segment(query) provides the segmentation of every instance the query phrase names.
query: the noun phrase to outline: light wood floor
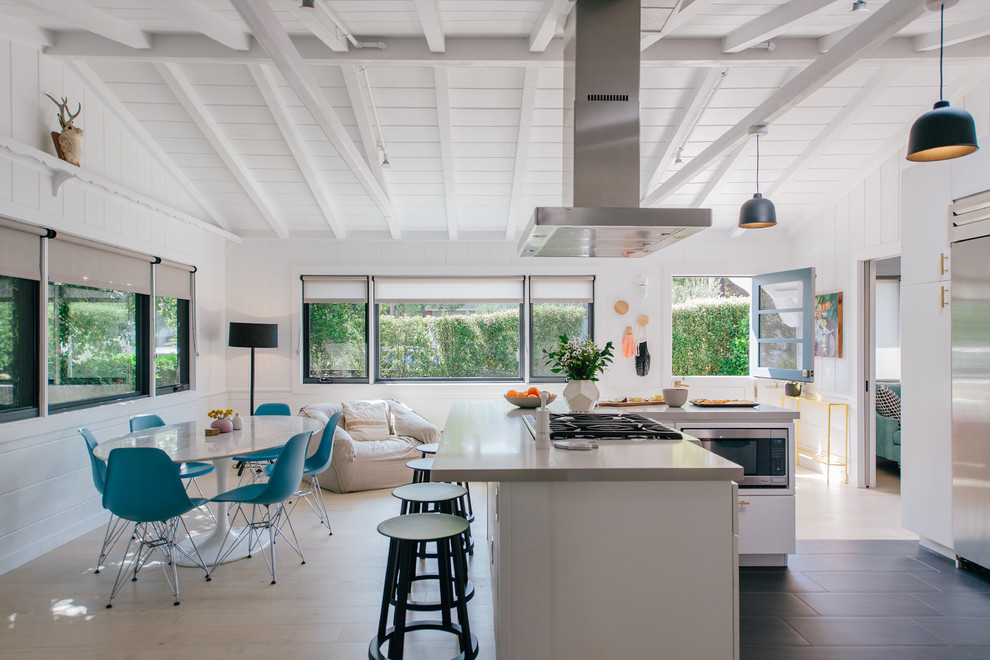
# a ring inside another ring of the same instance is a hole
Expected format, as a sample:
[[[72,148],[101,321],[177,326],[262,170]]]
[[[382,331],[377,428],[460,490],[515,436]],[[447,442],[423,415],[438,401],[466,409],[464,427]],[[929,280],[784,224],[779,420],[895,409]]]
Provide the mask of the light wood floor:
[[[92,569],[104,532],[97,530],[0,577],[0,612],[3,618],[0,658],[70,658],[326,658],[344,660],[366,658],[368,642],[375,635],[388,541],[376,532],[377,523],[398,513],[398,503],[386,490],[342,495],[325,493],[335,533],[329,537],[308,508],[298,508],[292,518],[308,561],[304,566],[287,546],[279,547],[278,583],[272,586],[261,557],[221,566],[208,584],[197,569],[180,569],[181,605],[175,608],[160,569],[148,565],[137,582],[125,584],[110,610],[104,609],[122,547],[112,554],[113,564],[96,576]],[[862,490],[835,480],[826,487],[824,477],[801,468],[798,475],[798,539],[860,538],[917,538],[901,527],[897,481],[885,476],[878,489]],[[473,484],[472,492],[477,518],[472,527],[478,543],[469,571],[477,593],[469,605],[471,623],[485,660],[494,658],[489,558],[485,541],[485,484]],[[417,632],[406,658],[449,659],[457,654],[450,635]],[[209,522],[202,518],[194,523],[202,528]]]

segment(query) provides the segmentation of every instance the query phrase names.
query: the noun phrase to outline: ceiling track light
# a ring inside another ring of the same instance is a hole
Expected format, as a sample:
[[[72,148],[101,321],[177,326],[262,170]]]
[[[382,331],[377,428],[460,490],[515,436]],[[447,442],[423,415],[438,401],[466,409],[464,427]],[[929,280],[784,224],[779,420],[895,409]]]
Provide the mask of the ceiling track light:
[[[944,82],[943,68],[944,62],[944,12],[946,4],[956,4],[951,0],[947,0],[936,4],[929,2],[927,7],[940,10],[939,91],[940,100],[935,103],[932,110],[924,114],[915,121],[911,129],[909,137],[907,160],[917,162],[927,162],[945,160],[965,156],[978,150],[975,122],[972,116],[964,109],[951,107],[948,101],[944,100],[943,86]]]
[[[868,6],[866,0],[855,0],[852,5],[851,12],[856,12],[867,13],[870,11]]]
[[[749,128],[749,134],[755,134],[757,139],[756,152],[756,192],[752,199],[746,201],[740,209],[738,227],[742,229],[755,229],[771,227],[777,225],[775,207],[771,200],[763,197],[759,191],[759,161],[760,157],[759,144],[759,136],[768,134],[768,127],[764,125],[756,125]]]
[[[367,71],[367,67],[362,66],[357,70],[356,75],[363,75],[369,103],[372,111],[372,116],[378,135],[377,148],[381,155],[380,166],[385,169],[390,168],[390,163],[386,144],[378,112]]]

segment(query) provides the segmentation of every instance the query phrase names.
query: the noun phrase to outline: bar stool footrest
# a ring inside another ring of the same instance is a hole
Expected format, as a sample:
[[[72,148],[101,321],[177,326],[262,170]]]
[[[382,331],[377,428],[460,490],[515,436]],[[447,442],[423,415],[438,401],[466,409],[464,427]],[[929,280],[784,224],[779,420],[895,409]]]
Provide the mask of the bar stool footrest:
[[[438,601],[433,601],[429,602],[406,599],[406,609],[413,611],[442,611],[443,607],[442,603]],[[474,597],[475,591],[473,583],[469,580],[465,586],[465,602],[469,601]],[[412,581],[421,580],[439,580],[438,574],[422,574],[416,576]],[[459,604],[459,600],[455,595],[452,602],[455,607]],[[397,605],[396,599],[392,598],[389,603],[394,606]]]
[[[451,633],[459,636],[462,628],[457,624],[452,624],[448,627],[438,620],[423,620],[410,623],[404,628],[406,633],[421,630],[434,630]],[[395,631],[394,627],[389,627],[383,639],[376,636],[370,641],[368,656],[370,660],[388,660],[387,656],[381,654],[381,647],[390,640]],[[450,660],[474,660],[479,654],[479,643],[477,637],[472,633],[470,637],[471,647],[470,653],[463,652]]]

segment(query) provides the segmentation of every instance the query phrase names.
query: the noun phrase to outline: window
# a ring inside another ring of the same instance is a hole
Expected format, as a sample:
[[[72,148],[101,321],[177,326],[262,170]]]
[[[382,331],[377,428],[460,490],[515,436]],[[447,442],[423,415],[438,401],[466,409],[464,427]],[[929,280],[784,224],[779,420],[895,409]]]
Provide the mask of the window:
[[[554,349],[560,336],[565,335],[570,339],[592,337],[594,278],[590,276],[582,277],[552,277],[532,276],[530,280],[530,372],[532,380],[540,381],[547,380],[562,381],[566,379],[551,372],[550,367],[545,364],[545,351]]]
[[[502,278],[375,278],[375,312],[378,365],[378,378],[384,380],[413,379],[497,380],[517,380],[521,378],[521,316],[523,296],[523,277]]]
[[[56,411],[88,406],[148,393],[149,384],[149,345],[151,270],[151,260],[111,249],[105,250],[87,243],[61,237],[49,242],[48,324],[49,328],[48,364],[48,398],[50,410]]]
[[[29,227],[0,220],[0,422],[38,416],[38,381],[40,369],[38,362],[39,283],[41,278],[40,259],[43,232]]]
[[[751,277],[738,277],[711,276],[707,277],[674,277],[672,289],[672,331],[671,336],[672,374],[676,376],[720,376],[749,375],[749,338]]]
[[[155,264],[155,319],[154,334],[155,356],[155,386],[157,395],[190,389],[190,315],[193,281],[193,274],[189,267],[170,263]]]
[[[753,342],[750,347],[751,373],[755,376],[809,382],[813,379],[814,304],[814,268],[808,268],[760,275],[753,278],[754,297],[752,302],[751,319]]]
[[[303,276],[304,306],[304,356],[303,360],[304,382],[331,382],[368,379],[368,344],[367,317],[368,283],[366,277],[327,277]]]

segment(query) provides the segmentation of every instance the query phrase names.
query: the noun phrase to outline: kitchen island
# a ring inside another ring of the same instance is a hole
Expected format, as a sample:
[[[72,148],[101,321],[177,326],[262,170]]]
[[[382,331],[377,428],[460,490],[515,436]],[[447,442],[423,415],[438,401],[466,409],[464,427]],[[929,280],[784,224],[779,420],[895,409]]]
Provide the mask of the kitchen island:
[[[742,468],[685,440],[607,442],[593,451],[538,450],[522,418],[527,412],[503,402],[465,401],[453,404],[432,470],[433,480],[489,482],[489,525],[497,654],[500,660],[567,659],[630,657],[705,660],[738,658],[738,597],[736,532],[737,480],[743,478]],[[550,409],[567,412],[559,401]]]

